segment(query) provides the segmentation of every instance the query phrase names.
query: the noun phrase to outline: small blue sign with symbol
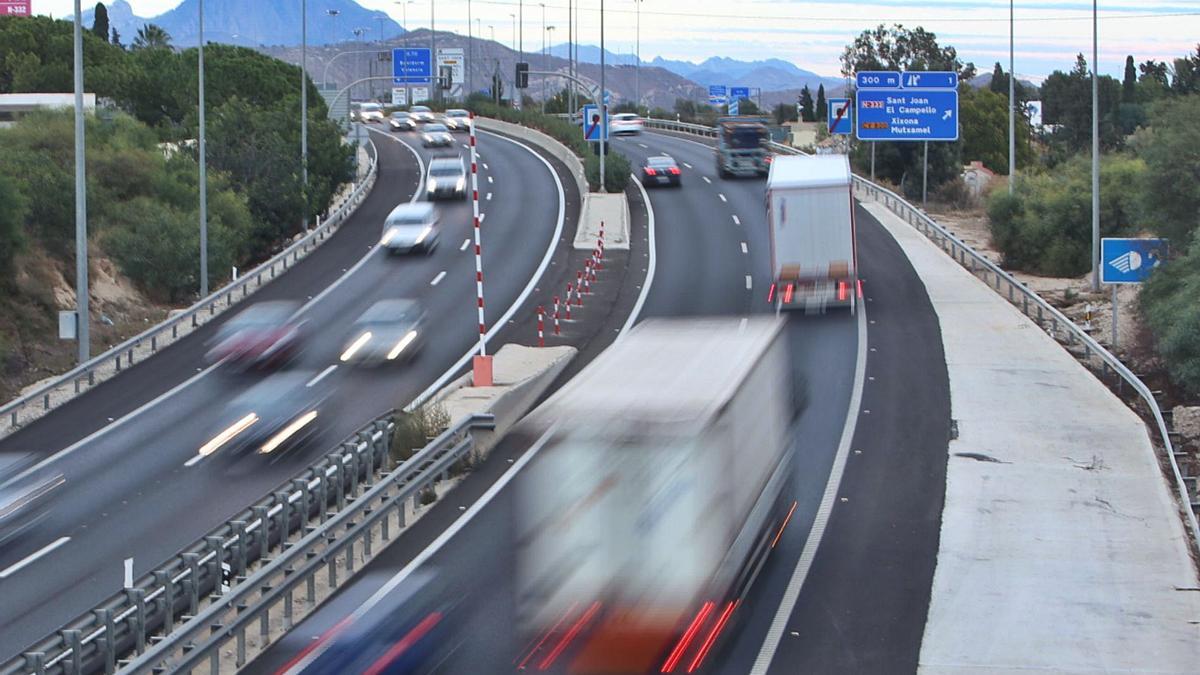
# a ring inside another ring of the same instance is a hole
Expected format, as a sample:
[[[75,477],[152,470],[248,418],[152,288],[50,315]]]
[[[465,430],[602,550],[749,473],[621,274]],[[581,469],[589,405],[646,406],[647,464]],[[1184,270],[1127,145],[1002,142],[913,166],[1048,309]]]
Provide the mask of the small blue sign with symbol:
[[[827,115],[828,129],[830,134],[839,135],[850,135],[853,131],[853,110],[850,104],[850,100],[846,98],[832,98],[827,101],[828,106]]]
[[[1157,238],[1101,238],[1101,282],[1108,284],[1134,284],[1143,282],[1155,268],[1166,262],[1168,251],[1168,240]]]
[[[864,71],[856,73],[856,84],[858,89],[884,88],[891,89],[900,88],[900,78],[901,74],[897,71]]]
[[[583,128],[585,136],[585,140],[592,141],[608,140],[609,134],[607,115],[607,111],[605,111],[604,119],[601,119],[600,107],[593,104],[583,106]]]
[[[903,73],[901,86],[905,89],[957,89],[958,83],[958,76],[956,72],[950,71],[907,71]]]
[[[430,82],[432,77],[432,67],[431,50],[427,48],[397,48],[392,50],[393,80],[394,84],[421,84]]]
[[[744,99],[750,99],[750,91],[749,87],[735,87],[730,87],[729,93],[730,99],[733,101]]]
[[[726,102],[727,88],[725,85],[709,85],[709,105],[721,105]]]
[[[857,120],[855,126],[857,139],[867,141],[958,141],[958,90],[860,90],[857,95]]]

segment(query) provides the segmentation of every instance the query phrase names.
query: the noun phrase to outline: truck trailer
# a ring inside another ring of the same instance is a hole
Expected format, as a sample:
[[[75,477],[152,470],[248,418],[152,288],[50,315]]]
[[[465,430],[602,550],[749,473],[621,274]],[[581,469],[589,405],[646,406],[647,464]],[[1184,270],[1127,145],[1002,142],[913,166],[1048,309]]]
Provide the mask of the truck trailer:
[[[767,188],[767,215],[770,239],[770,257],[773,279],[767,298],[779,309],[802,309],[808,312],[823,312],[830,307],[848,307],[853,314],[860,294],[857,259],[856,234],[851,171],[845,155],[780,156],[772,163]]]
[[[770,140],[766,118],[745,116],[718,118],[716,126],[716,141],[715,156],[718,175],[723,178],[731,176],[767,176],[771,162],[771,156],[765,144]]]
[[[748,319],[646,320],[604,352],[520,424],[517,433],[527,434],[537,454],[519,477],[516,498],[517,609],[525,650],[516,661],[522,668],[574,673],[706,673],[725,636],[744,611],[738,606],[791,516],[793,453],[790,430],[796,412],[784,321],[773,316]]]

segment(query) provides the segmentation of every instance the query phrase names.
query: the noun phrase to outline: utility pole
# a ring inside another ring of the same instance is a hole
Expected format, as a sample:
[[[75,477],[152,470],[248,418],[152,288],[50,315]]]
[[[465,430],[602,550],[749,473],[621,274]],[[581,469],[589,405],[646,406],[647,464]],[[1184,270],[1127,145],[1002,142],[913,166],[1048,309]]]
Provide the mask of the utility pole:
[[[1008,187],[1009,195],[1013,194],[1016,169],[1015,144],[1015,111],[1016,107],[1015,90],[1015,72],[1014,67],[1015,63],[1014,50],[1014,1],[1010,0],[1010,44],[1009,93],[1009,172]]]
[[[76,321],[76,335],[78,346],[78,360],[81,365],[90,359],[89,318],[89,296],[85,165],[85,135],[83,96],[83,66],[81,12],[81,0],[75,0],[74,5],[74,89],[75,109],[74,113],[75,131],[75,213],[76,235],[76,292],[77,298]]]
[[[309,194],[308,190],[307,151],[307,130],[308,126],[307,113],[307,0],[302,0],[302,59],[301,100],[302,107],[301,120],[301,161],[304,204],[303,219],[303,228],[306,233],[308,229]]]
[[[203,18],[204,0],[200,0],[198,4],[199,37],[198,44],[198,117],[199,129],[198,134],[199,188],[200,248],[200,277],[199,282],[201,299],[208,296],[207,227],[207,188],[206,165],[205,79],[204,64],[204,22]]]
[[[550,25],[545,28],[549,35],[546,42],[552,45],[552,36],[555,29],[555,25]],[[546,92],[546,76],[543,76],[543,95],[542,97],[543,101],[542,105],[543,113],[545,112]],[[548,51],[544,56],[543,60],[544,62],[543,70],[549,70],[548,55]]]
[[[573,0],[568,0],[568,51],[567,55],[568,65],[568,73],[571,77],[575,77],[574,56],[574,9]],[[575,85],[572,80],[569,84],[568,106],[569,108],[568,113],[572,115],[576,112]]]
[[[1100,292],[1100,275],[1099,271],[1100,257],[1100,220],[1099,147],[1098,81],[1098,39],[1097,0],[1093,0],[1093,45],[1092,76],[1092,265],[1093,271],[1092,288],[1093,292]]]
[[[598,102],[602,127],[599,136],[599,143],[600,157],[599,161],[600,185],[600,193],[606,192],[605,179],[605,164],[606,152],[605,137],[608,131],[608,124],[605,83],[605,47],[604,14],[604,0],[600,0],[600,86]]]
[[[471,30],[471,1],[467,0],[468,26],[467,59],[465,67],[466,81],[466,86],[464,100],[473,93],[471,68],[474,64],[473,49],[473,40]]]
[[[542,29],[541,33],[542,39],[542,51],[543,61],[542,70],[545,71],[548,67],[546,55],[546,35],[547,35],[545,19],[545,3],[539,3],[542,10]],[[546,79],[543,75],[541,90],[541,110],[544,115],[545,109],[546,91],[545,87]]]
[[[396,2],[402,6],[402,14],[404,22],[403,28],[404,32],[402,38],[402,45],[406,50],[408,45],[409,25],[407,22],[407,4],[413,4],[414,0],[406,0],[403,2]],[[406,97],[406,101],[410,107],[413,103],[411,96],[411,85],[407,76],[404,79],[405,83]]]
[[[430,46],[430,86],[431,90],[430,94],[431,100],[436,101],[440,99],[440,88],[436,86],[436,80],[438,64],[437,55],[435,44],[435,0],[430,0],[431,23]]]
[[[636,60],[635,69],[635,106],[639,115],[641,106],[640,87],[640,7],[642,0],[635,0],[636,16],[635,49],[635,56]]]

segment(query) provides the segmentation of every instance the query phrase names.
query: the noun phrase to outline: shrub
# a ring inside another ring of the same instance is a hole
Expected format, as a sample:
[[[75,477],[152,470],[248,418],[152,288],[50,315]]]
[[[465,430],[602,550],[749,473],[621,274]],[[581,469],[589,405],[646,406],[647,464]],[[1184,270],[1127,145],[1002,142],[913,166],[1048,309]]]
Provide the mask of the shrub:
[[[1153,272],[1139,294],[1140,308],[1155,338],[1159,352],[1174,382],[1194,396],[1200,396],[1200,304],[1196,300],[1200,295],[1200,246],[1193,245],[1188,254],[1172,261]]]
[[[430,440],[440,434],[448,428],[451,420],[449,414],[441,404],[429,404],[421,407],[412,412],[398,411],[393,419],[395,424],[391,443],[390,454],[396,463],[406,461],[417,451],[426,446]]]

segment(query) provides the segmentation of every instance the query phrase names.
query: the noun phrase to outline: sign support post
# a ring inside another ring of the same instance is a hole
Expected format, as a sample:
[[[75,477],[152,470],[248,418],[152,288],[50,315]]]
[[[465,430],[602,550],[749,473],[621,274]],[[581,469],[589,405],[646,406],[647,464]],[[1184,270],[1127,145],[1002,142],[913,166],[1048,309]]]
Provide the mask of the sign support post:
[[[923,160],[923,171],[922,194],[922,203],[923,207],[926,206],[927,196],[928,161],[928,141],[924,141]]]
[[[1118,346],[1118,286],[1115,284],[1112,285],[1112,336],[1111,343],[1114,348]]]

